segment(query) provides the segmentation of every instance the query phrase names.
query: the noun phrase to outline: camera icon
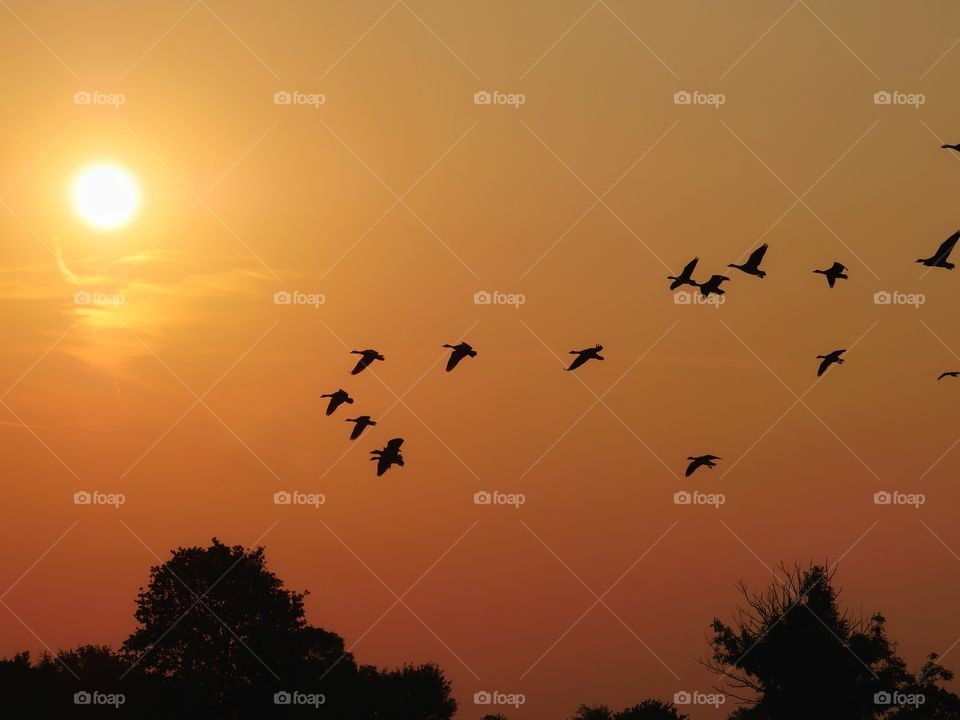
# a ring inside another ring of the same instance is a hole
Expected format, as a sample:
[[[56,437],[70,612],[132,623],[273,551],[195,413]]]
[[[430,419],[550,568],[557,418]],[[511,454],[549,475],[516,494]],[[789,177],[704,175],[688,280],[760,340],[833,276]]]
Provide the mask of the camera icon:
[[[891,493],[886,491],[879,491],[874,494],[873,498],[874,504],[879,505],[891,505],[893,497]]]
[[[292,500],[292,493],[285,491],[279,491],[274,494],[273,499],[274,504],[279,505],[287,505],[291,504]]]
[[[74,504],[81,505],[87,505],[91,504],[92,500],[92,494],[86,491],[79,491],[74,493],[73,500]]]
[[[487,91],[478,91],[473,94],[473,101],[475,105],[488,105],[492,104],[493,100],[493,94]]]
[[[73,100],[74,104],[79,105],[88,105],[92,103],[93,98],[92,94],[88,91],[78,91],[73,94]]]
[[[491,493],[486,491],[479,491],[474,494],[473,499],[474,504],[479,505],[487,505],[492,504],[493,497]]]
[[[879,105],[890,105],[892,102],[892,93],[885,91],[879,91],[874,93],[873,98],[874,104]]]
[[[279,691],[274,694],[273,698],[274,704],[279,705],[290,705],[292,702],[292,697],[290,693],[286,691]]]
[[[92,296],[90,292],[86,291],[77,291],[73,296],[74,303],[78,305],[88,305],[92,304]]]
[[[484,691],[479,691],[473,695],[474,704],[479,705],[487,705],[491,704],[493,699],[491,693]]]
[[[92,697],[90,693],[86,691],[79,691],[73,694],[73,700],[74,704],[79,705],[89,705],[92,701]]]
[[[886,305],[891,304],[892,300],[892,294],[888,292],[884,291],[880,291],[875,293],[873,297],[874,301],[874,304],[881,305]]]
[[[692,700],[691,692],[683,691],[679,691],[674,694],[673,702],[677,705],[686,705],[691,704]]]
[[[674,504],[681,505],[687,505],[691,504],[692,500],[692,496],[690,492],[686,491],[679,491],[674,494]]]
[[[474,304],[481,305],[488,305],[492,303],[492,294],[486,291],[479,291],[473,294],[473,298]]]
[[[673,100],[674,104],[679,105],[691,105],[693,97],[691,93],[687,91],[679,91],[673,94]]]
[[[877,705],[889,705],[892,703],[893,699],[890,693],[886,691],[881,691],[874,694],[874,703]]]
[[[273,94],[273,101],[275,105],[288,105],[292,104],[292,94],[287,91],[279,91]]]
[[[274,304],[281,305],[288,305],[292,303],[292,293],[285,291],[278,291],[274,293],[273,298]]]
[[[685,291],[681,291],[674,294],[673,298],[674,304],[681,305],[686,305],[691,304],[692,294]]]

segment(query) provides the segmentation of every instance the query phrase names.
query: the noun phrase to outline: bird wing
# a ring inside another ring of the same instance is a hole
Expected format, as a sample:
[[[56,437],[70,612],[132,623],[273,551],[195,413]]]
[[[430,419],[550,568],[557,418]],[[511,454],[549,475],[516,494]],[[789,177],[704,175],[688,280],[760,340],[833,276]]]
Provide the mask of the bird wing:
[[[366,367],[370,365],[373,359],[373,358],[365,354],[359,359],[359,360],[351,372],[352,375],[355,375],[363,371]]]
[[[689,278],[698,263],[699,259],[700,258],[696,257],[688,263],[683,269],[679,277],[685,278]]]
[[[746,264],[756,269],[761,262],[768,248],[768,244],[764,243],[751,254]]]
[[[385,450],[392,452],[398,452],[404,441],[403,438],[394,438],[387,442]]]
[[[817,375],[819,378],[823,374],[833,361],[833,360],[828,354],[822,361],[819,367]]]
[[[832,288],[835,286],[836,278],[836,276],[832,274],[828,273],[826,275],[829,287]]]
[[[960,231],[953,234],[944,241],[939,247],[935,256],[935,261],[945,261],[949,256],[960,238]]]
[[[454,349],[451,354],[448,360],[446,367],[447,372],[453,370],[466,354],[459,349]]]
[[[688,466],[685,472],[685,477],[688,477],[700,466],[701,462],[699,459],[694,459],[696,460],[691,461]]]
[[[391,464],[391,458],[385,455],[381,455],[378,459],[377,472],[378,477],[383,475],[389,468]]]
[[[838,262],[834,262],[828,272],[835,273],[843,272],[846,269],[844,265]]]
[[[361,434],[365,428],[365,423],[360,422],[356,422],[355,426],[351,433],[350,437],[351,441],[357,439]]]
[[[567,369],[568,371],[572,371],[580,367],[587,361],[588,357],[585,353],[581,352],[572,362]]]

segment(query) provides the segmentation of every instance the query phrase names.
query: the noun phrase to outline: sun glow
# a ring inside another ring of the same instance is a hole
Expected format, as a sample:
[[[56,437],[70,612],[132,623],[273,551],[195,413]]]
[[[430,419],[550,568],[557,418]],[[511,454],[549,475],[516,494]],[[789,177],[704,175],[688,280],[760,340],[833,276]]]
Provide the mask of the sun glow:
[[[72,194],[73,206],[80,217],[91,225],[100,229],[114,229],[126,224],[136,213],[140,203],[139,187],[135,179],[123,168],[110,164],[98,164],[86,168],[79,173],[73,185]]]

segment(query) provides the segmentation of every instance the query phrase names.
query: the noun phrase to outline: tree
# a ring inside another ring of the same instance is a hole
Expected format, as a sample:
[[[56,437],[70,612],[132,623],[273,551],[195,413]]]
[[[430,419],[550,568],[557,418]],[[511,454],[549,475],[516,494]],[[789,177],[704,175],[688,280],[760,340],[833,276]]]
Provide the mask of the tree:
[[[606,706],[581,706],[570,720],[686,720],[687,716],[682,714],[671,704],[655,700],[645,700],[639,704],[625,709],[616,713]]]

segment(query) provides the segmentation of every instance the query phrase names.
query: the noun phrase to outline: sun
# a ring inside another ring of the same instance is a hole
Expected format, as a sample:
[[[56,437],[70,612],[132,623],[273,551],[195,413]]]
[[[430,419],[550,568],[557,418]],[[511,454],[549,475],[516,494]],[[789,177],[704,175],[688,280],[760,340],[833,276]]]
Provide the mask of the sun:
[[[121,167],[113,164],[96,164],[83,169],[77,176],[73,184],[72,193],[73,206],[80,217],[89,224],[100,229],[115,229],[128,223],[137,212],[140,202],[139,186],[134,177]]]

